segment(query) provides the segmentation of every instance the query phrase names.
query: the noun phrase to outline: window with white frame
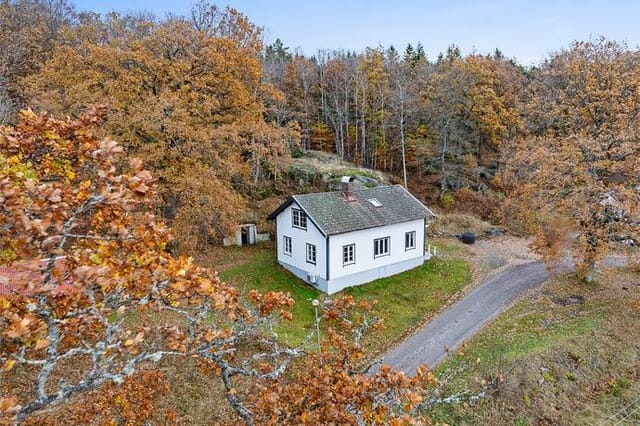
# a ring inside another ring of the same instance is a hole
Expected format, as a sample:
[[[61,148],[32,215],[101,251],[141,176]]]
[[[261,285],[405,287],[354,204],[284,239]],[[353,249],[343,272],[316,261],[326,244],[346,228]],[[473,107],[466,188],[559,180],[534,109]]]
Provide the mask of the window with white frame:
[[[301,210],[297,209],[292,209],[292,226],[298,228],[307,230],[307,217],[305,212]]]
[[[415,249],[416,245],[416,233],[415,231],[405,232],[405,250],[410,250]]]
[[[307,263],[316,264],[316,246],[312,244],[307,243],[306,246],[306,259]]]
[[[343,246],[343,266],[350,265],[355,263],[355,244],[351,244]]]
[[[292,240],[290,236],[283,236],[283,254],[291,256],[292,254]]]
[[[374,258],[377,257],[386,256],[390,254],[390,237],[383,237],[385,238],[374,239]]]

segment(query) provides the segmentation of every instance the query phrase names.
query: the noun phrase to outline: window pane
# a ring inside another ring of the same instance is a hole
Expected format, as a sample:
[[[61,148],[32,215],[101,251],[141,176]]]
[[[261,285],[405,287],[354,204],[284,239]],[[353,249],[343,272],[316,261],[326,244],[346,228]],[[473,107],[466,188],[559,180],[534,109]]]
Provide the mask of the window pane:
[[[390,252],[390,237],[384,237],[386,238],[382,238],[374,240],[374,258],[375,256],[379,256],[388,255]]]
[[[303,228],[301,229],[306,229],[307,225],[307,220],[306,215],[303,210],[292,209],[292,223],[294,227]]]
[[[315,264],[316,262],[316,246],[311,244],[307,243],[306,248],[307,248],[306,252],[307,256],[307,262],[310,263]]]
[[[351,245],[343,246],[343,264],[350,264],[355,263],[355,244],[349,244]]]
[[[292,241],[291,237],[287,236],[284,236],[283,244],[284,244],[283,250],[285,254],[289,254],[289,256],[292,252]]]
[[[416,242],[415,235],[415,231],[410,231],[405,234],[405,249],[414,249],[415,247],[415,240]]]

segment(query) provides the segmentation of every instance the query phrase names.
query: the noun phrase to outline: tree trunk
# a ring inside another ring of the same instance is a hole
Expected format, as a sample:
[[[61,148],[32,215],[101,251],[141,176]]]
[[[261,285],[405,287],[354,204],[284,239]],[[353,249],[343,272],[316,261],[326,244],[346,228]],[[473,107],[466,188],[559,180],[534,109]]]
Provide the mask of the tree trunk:
[[[403,176],[404,186],[407,190],[408,187],[407,180],[406,154],[406,143],[405,139],[404,118],[404,112],[401,112],[400,125],[401,148],[402,150],[402,160]]]
[[[447,180],[445,162],[446,157],[446,153],[448,150],[448,145],[449,127],[451,119],[453,115],[453,111],[451,111],[443,128],[443,143],[441,149],[440,157],[441,165],[441,175],[440,186],[441,192],[440,196],[441,200],[447,188]]]

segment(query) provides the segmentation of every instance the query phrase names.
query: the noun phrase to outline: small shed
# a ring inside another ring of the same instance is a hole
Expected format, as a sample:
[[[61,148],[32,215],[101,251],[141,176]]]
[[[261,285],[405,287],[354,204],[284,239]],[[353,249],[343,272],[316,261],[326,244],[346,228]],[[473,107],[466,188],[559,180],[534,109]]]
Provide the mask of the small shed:
[[[257,244],[256,243],[258,240],[258,236],[256,224],[251,223],[239,225],[236,234],[233,238],[224,238],[223,244],[226,246],[235,245],[240,246]]]

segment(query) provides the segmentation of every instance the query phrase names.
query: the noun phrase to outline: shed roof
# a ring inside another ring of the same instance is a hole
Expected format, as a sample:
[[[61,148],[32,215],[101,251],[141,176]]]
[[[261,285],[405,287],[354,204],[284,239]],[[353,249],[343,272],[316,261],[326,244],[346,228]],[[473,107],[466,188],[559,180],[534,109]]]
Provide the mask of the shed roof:
[[[273,220],[286,208],[295,201],[326,236],[410,221],[413,220],[434,217],[434,213],[420,202],[401,185],[394,185],[374,188],[353,190],[353,201],[346,200],[339,191],[296,195],[292,196],[270,215],[268,219]]]

